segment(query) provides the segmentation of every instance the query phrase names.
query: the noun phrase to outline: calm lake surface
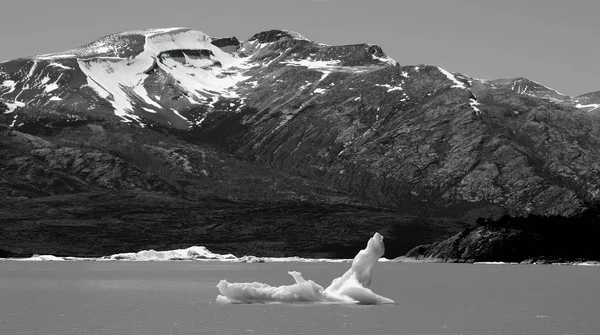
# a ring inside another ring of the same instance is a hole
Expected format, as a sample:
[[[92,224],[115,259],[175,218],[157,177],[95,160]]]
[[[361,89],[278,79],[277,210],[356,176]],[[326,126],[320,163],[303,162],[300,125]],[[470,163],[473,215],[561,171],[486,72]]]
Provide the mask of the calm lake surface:
[[[395,300],[397,304],[381,306],[306,305],[221,305],[214,302],[218,292],[215,286],[221,278],[233,282],[259,281],[273,285],[293,284],[293,280],[286,271],[295,270],[325,287],[349,268],[350,263],[286,263],[240,264],[209,262],[25,262],[3,261],[0,265],[0,335],[32,334],[38,335],[105,334],[109,335],[130,334],[412,334],[600,334],[600,267],[564,266],[378,263],[375,269],[371,288],[377,293]]]

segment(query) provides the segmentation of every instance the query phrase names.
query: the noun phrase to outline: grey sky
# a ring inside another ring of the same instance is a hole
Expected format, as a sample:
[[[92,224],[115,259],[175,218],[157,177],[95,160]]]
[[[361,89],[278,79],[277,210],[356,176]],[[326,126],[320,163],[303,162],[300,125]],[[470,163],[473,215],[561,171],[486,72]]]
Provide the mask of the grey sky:
[[[374,0],[367,1],[349,0],[77,0],[13,0],[1,4],[0,12],[0,60],[66,50],[111,33],[134,29],[178,26],[194,28],[213,36],[236,36],[240,39],[246,39],[256,32],[276,28],[294,30],[313,40],[330,44],[352,44],[365,42],[381,45],[385,52],[403,65],[416,64],[431,64],[479,78],[524,77],[540,82],[565,94],[576,95],[599,90],[600,28],[600,1],[596,0]]]

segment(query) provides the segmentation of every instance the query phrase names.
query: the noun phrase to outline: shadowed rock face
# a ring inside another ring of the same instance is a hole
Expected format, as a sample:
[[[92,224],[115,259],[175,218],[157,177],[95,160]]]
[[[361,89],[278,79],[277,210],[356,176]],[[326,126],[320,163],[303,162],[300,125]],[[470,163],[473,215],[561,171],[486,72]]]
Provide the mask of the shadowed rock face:
[[[237,51],[241,44],[239,40],[235,37],[229,37],[225,38],[216,38],[211,41],[212,44],[218,47],[223,51],[231,53],[232,52]]]
[[[296,37],[295,33],[287,31],[274,29],[274,30],[265,31],[255,34],[247,40],[250,42],[253,41],[257,41],[260,43],[267,43],[274,42],[278,41],[282,39],[292,39]]]
[[[595,247],[598,234],[600,233],[600,223],[597,209],[574,217],[566,217],[554,216],[546,217],[531,215],[527,217],[516,217],[505,216],[497,220],[488,220],[478,219],[478,226],[470,226],[459,233],[445,240],[426,245],[419,246],[408,252],[406,256],[418,259],[452,262],[481,262],[492,261],[515,262],[571,262],[591,260],[600,260],[600,251]]]
[[[280,212],[269,212],[274,223],[304,226],[304,215],[327,236],[328,221],[342,223],[330,206],[349,206],[343,213],[372,214],[390,210],[401,216],[387,221],[390,232],[400,226],[412,239],[400,242],[395,250],[406,251],[416,245],[447,237],[459,227],[479,217],[534,214],[574,216],[600,199],[600,118],[573,107],[574,101],[550,96],[551,89],[521,79],[521,89],[511,89],[517,81],[481,81],[432,66],[402,66],[387,57],[380,47],[367,44],[328,46],[309,41],[297,33],[279,30],[258,33],[245,43],[233,38],[216,39],[191,30],[177,29],[111,35],[72,52],[11,61],[0,64],[0,112],[1,196],[6,202],[6,218],[16,222],[38,222],[39,217],[26,219],[11,216],[20,201],[93,192],[140,192],[170,199],[167,206],[192,221],[215,213],[192,214],[185,208],[208,197],[236,202],[250,202],[263,209],[264,204],[277,204]],[[423,218],[422,233],[407,233],[407,226],[396,224],[406,216]],[[265,241],[260,229],[253,229],[239,241]],[[308,205],[292,216],[285,209],[298,201]],[[35,229],[14,237],[18,241],[26,241]],[[106,234],[107,246],[135,244],[120,244]],[[315,233],[307,229],[297,233],[307,238],[304,243]],[[128,225],[127,216],[107,219]],[[97,211],[85,209],[87,221]],[[329,214],[321,216],[314,213],[315,207]],[[236,203],[224,211],[237,211]],[[223,219],[220,224],[236,230]],[[57,206],[68,206],[62,199]]]

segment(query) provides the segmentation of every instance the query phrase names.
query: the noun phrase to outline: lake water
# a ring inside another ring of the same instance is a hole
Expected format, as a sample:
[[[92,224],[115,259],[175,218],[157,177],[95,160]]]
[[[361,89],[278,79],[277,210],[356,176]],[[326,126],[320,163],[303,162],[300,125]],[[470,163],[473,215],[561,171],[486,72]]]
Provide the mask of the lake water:
[[[293,279],[287,274],[287,270],[298,270],[307,278],[325,286],[348,269],[350,263],[280,263],[246,264],[207,262],[22,262],[0,261],[0,335],[32,334],[39,335],[101,334],[113,335],[128,334],[152,335],[157,334],[482,334],[600,334],[600,267],[566,266],[379,263],[375,269],[371,287],[376,293],[395,300],[397,304],[376,306],[309,305],[221,305],[214,302],[218,292],[215,286],[221,278],[236,282],[260,281],[273,285],[293,284]]]

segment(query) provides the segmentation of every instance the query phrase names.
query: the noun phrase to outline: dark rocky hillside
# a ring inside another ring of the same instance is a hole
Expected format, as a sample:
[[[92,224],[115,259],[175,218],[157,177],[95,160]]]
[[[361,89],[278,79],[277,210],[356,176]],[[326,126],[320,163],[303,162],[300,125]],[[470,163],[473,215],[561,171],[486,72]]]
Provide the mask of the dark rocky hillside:
[[[517,262],[534,263],[558,262],[562,263],[600,259],[600,251],[597,247],[597,240],[600,235],[600,222],[598,209],[591,209],[574,217],[552,216],[542,216],[530,215],[526,217],[518,217],[504,216],[497,220],[489,219],[479,219],[476,224],[469,227],[448,239],[430,244],[417,247],[408,252],[406,256],[418,259],[454,262]]]
[[[527,79],[481,81],[429,65],[402,65],[386,56],[381,47],[367,44],[332,46],[315,43],[294,32],[276,30],[259,33],[242,43],[235,38],[214,38],[190,29],[159,29],[114,34],[68,52],[18,59],[0,64],[0,244],[3,253],[32,254],[97,255],[151,248],[187,247],[192,244],[209,246],[211,250],[264,255],[353,256],[366,236],[377,230],[387,238],[388,257],[399,256],[417,245],[446,239],[478,218],[537,215],[575,217],[600,200],[600,118],[575,100]]]
[[[351,257],[364,245],[364,237],[377,231],[386,233],[389,257],[400,256],[422,240],[432,242],[457,232],[463,226],[458,220],[443,218],[424,218],[372,206],[350,194],[307,179],[257,167],[209,145],[192,145],[160,131],[142,129],[131,133],[130,126],[89,124],[77,127],[68,127],[43,138],[0,126],[0,247],[1,257],[23,256],[37,254],[74,255],[92,257],[133,250],[153,248],[162,250],[203,244],[215,252],[270,256]],[[84,136],[88,142],[78,142]]]

